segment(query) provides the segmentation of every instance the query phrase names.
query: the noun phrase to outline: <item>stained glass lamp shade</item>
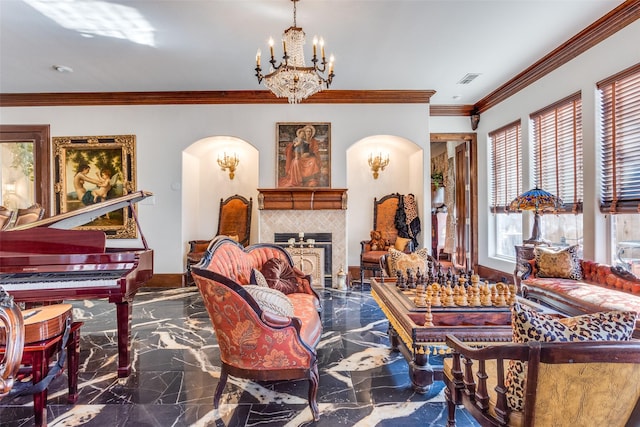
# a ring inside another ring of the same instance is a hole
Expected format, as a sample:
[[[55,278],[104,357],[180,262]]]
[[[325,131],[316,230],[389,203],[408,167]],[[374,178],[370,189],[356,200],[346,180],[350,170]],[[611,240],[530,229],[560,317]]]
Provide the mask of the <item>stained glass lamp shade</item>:
[[[562,204],[562,200],[548,192],[537,187],[519,195],[510,203],[510,211],[534,210],[534,223],[531,238],[522,242],[526,244],[533,244],[548,243],[541,238],[540,221],[540,217],[539,212],[550,209],[557,210]]]

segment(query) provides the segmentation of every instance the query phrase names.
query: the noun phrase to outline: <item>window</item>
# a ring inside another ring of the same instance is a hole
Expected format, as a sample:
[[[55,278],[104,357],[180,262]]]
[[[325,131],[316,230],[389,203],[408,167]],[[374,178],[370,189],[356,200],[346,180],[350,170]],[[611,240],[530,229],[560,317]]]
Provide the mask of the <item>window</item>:
[[[492,180],[490,208],[494,215],[495,221],[495,256],[515,257],[514,245],[521,244],[522,240],[522,230],[521,215],[507,213],[510,202],[522,192],[522,159],[521,136],[521,125],[518,121],[494,131],[489,134],[490,143],[492,148],[491,161]]]
[[[601,212],[614,214],[612,221],[612,249],[617,257],[613,259],[630,268],[636,263],[640,263],[640,255],[618,256],[628,247],[639,242],[640,236],[638,232],[640,201],[640,63],[598,83],[597,85],[600,97],[601,166],[602,170],[601,183],[601,199],[600,206]]]
[[[530,115],[533,134],[533,168],[536,186],[560,198],[563,202],[556,215],[548,214],[541,217],[543,237],[556,245],[563,245],[581,243],[582,239],[583,164],[582,113],[581,93],[576,93],[545,108]]]

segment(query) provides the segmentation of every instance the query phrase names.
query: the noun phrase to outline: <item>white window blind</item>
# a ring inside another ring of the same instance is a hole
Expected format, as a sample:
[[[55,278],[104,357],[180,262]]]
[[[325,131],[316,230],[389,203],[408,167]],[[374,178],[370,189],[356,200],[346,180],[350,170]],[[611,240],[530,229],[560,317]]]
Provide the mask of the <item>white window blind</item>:
[[[522,183],[521,124],[519,120],[515,122],[489,133],[492,149],[492,170],[493,176],[491,194],[491,203],[490,207],[493,213],[503,213],[508,211],[509,203],[522,192]]]
[[[600,96],[601,136],[602,144],[601,159],[602,175],[601,187],[602,191],[600,209],[604,213],[640,212],[640,63],[628,69],[598,83],[597,86]]]
[[[530,115],[533,132],[533,147],[534,155],[533,168],[536,186],[561,198],[563,204],[558,213],[567,212],[577,213],[582,211],[583,189],[583,151],[582,128],[582,106],[580,93],[576,93],[545,108]]]

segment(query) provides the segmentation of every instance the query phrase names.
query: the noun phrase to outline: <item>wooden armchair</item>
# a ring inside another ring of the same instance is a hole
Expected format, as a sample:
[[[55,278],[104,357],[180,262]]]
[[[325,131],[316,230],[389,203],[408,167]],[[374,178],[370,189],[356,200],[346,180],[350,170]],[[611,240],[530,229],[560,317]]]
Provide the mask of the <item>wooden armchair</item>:
[[[398,238],[398,231],[395,225],[395,220],[400,200],[401,195],[397,193],[384,196],[379,200],[374,197],[373,210],[373,231],[379,231],[381,240],[385,242],[385,246],[389,246],[394,247]],[[383,274],[380,264],[380,260],[382,256],[388,253],[388,249],[384,247],[373,247],[372,240],[361,241],[360,268],[360,282],[362,286],[364,279],[365,270],[372,271],[374,276],[377,274]],[[407,243],[401,250],[409,252],[413,250],[413,244],[409,239]]]
[[[16,211],[7,208],[3,206],[0,206],[0,230],[3,230],[8,228],[13,225],[12,224],[14,220],[16,213]]]
[[[44,216],[45,210],[41,205],[36,203],[31,206],[27,208],[22,209],[18,209],[15,221],[14,226],[18,227],[16,226],[27,224],[41,220]]]
[[[226,200],[220,199],[220,204],[217,231],[216,236],[223,235],[227,236],[246,247],[250,244],[251,219],[252,209],[252,198],[247,199],[244,197],[236,194],[227,198]],[[190,286],[194,285],[193,279],[190,272],[192,266],[198,263],[202,258],[211,240],[192,240],[188,242],[189,244],[189,251],[187,255],[186,278],[186,284]]]
[[[456,405],[463,404],[469,413],[483,426],[557,426],[638,426],[638,420],[630,421],[640,394],[640,341],[529,342],[522,344],[507,344],[474,349],[451,335],[445,341],[453,351],[453,358],[445,359],[444,370],[445,394],[448,405],[448,427],[456,427],[455,414]],[[526,377],[522,411],[509,408],[505,380],[509,360],[526,361]]]

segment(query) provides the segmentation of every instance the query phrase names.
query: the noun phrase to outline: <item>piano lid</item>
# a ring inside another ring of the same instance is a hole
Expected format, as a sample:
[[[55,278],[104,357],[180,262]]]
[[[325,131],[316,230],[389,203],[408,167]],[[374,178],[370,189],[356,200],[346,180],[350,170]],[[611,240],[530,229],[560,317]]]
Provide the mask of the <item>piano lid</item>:
[[[10,232],[16,230],[23,230],[38,227],[47,227],[61,229],[71,229],[89,223],[103,215],[119,209],[127,207],[142,200],[153,195],[151,192],[139,190],[117,198],[109,199],[105,201],[84,207],[68,212],[42,219],[42,220],[3,230],[3,232]]]

